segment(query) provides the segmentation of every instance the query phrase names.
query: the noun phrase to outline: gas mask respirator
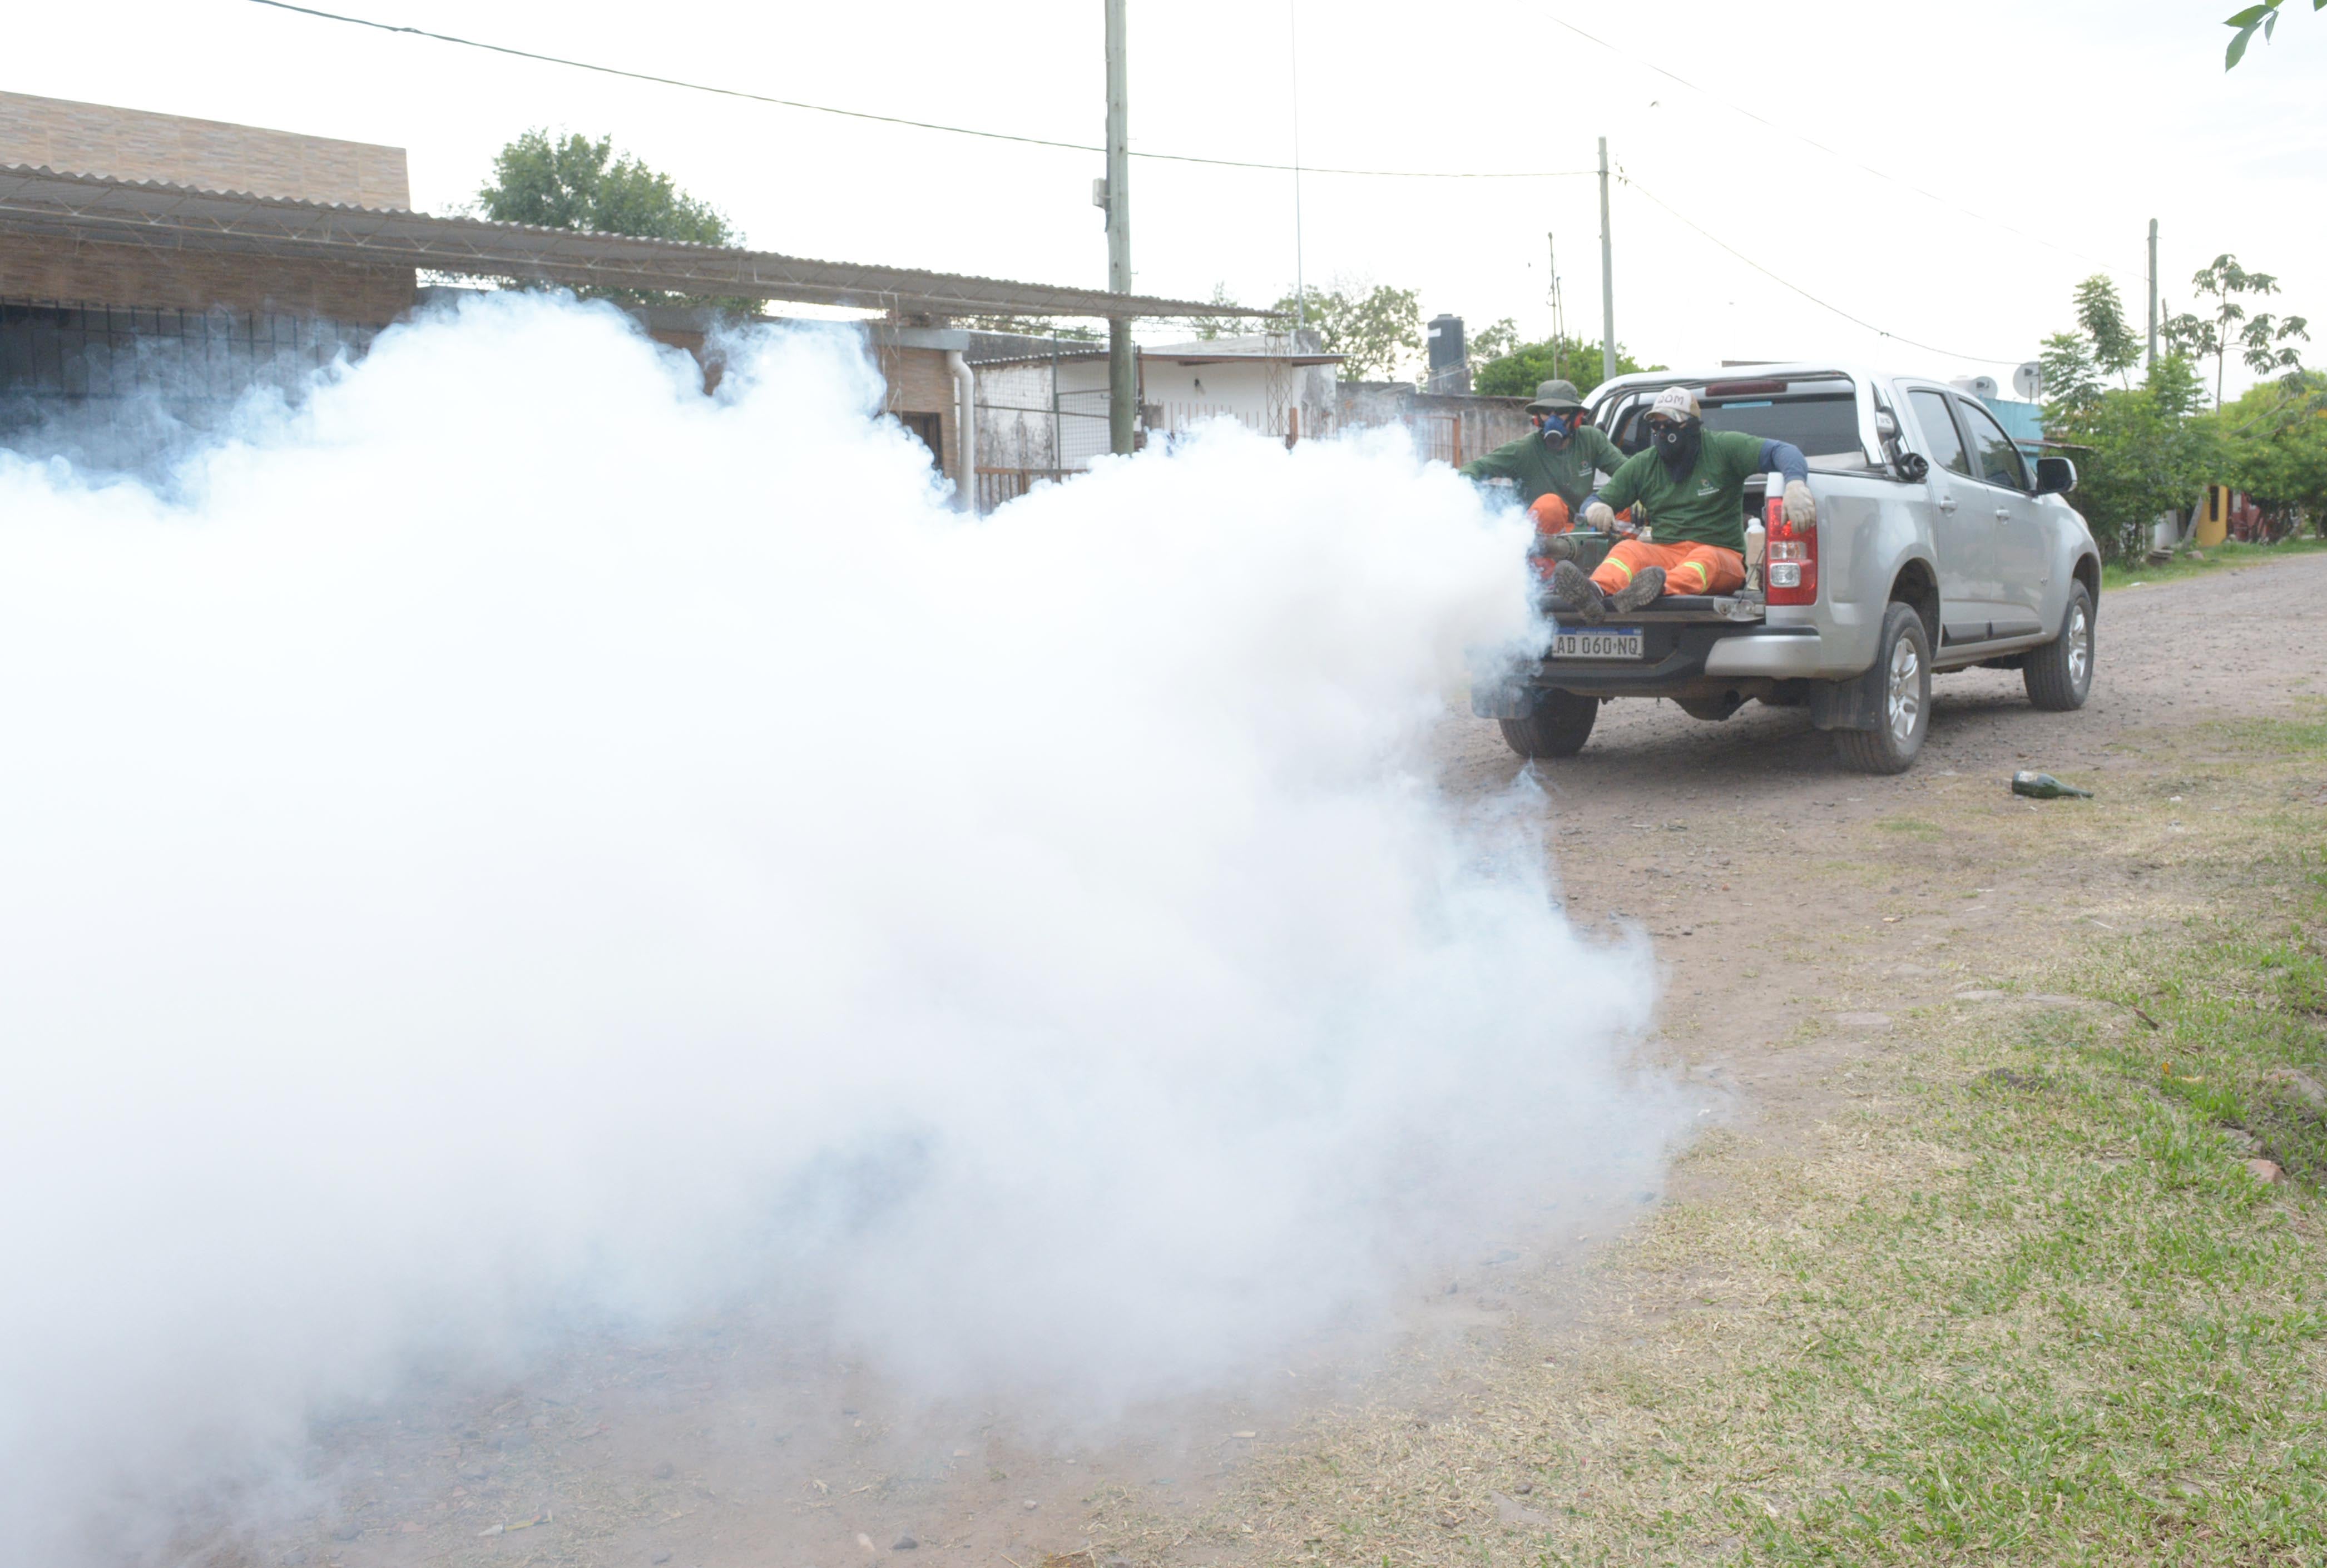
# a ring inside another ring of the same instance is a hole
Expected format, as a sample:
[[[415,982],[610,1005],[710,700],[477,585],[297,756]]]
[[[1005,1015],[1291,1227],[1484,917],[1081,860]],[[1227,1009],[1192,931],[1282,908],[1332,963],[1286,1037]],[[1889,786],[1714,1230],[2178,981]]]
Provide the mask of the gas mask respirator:
[[[1668,475],[1677,480],[1684,477],[1694,469],[1701,451],[1702,425],[1697,420],[1684,421],[1658,421],[1649,425],[1650,439]]]
[[[1564,449],[1573,434],[1572,415],[1547,414],[1540,417],[1538,431],[1541,438],[1549,449],[1556,452]]]

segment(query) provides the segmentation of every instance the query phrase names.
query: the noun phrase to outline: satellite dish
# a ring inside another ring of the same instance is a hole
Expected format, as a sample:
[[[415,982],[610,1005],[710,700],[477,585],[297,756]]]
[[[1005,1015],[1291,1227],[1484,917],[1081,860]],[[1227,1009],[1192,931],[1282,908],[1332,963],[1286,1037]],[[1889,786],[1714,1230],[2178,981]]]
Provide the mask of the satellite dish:
[[[2015,392],[2023,401],[2033,402],[2039,401],[2042,386],[2041,366],[2038,362],[2031,361],[2020,365],[2013,374],[2013,385]]]

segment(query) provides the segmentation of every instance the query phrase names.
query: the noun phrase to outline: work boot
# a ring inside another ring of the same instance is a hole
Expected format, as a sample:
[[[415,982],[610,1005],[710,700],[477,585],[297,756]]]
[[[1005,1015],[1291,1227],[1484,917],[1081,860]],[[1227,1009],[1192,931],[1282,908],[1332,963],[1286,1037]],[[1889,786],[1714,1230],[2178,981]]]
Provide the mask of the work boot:
[[[1615,611],[1629,612],[1649,605],[1663,594],[1666,584],[1666,571],[1659,566],[1649,565],[1642,568],[1621,589],[1607,597],[1607,607]]]
[[[1603,593],[1573,561],[1562,560],[1556,565],[1552,574],[1547,597],[1554,609],[1575,615],[1589,624],[1597,624],[1604,616]]]

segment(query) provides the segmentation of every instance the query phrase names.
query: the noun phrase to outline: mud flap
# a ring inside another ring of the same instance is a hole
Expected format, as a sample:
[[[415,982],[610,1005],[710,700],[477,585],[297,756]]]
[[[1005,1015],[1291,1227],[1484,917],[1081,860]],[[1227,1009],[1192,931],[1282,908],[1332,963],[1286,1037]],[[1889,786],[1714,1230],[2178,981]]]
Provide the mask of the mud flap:
[[[1844,730],[1872,731],[1881,727],[1885,711],[1883,669],[1879,664],[1859,677],[1839,681],[1815,681],[1810,684],[1807,707],[1814,728],[1821,731]]]

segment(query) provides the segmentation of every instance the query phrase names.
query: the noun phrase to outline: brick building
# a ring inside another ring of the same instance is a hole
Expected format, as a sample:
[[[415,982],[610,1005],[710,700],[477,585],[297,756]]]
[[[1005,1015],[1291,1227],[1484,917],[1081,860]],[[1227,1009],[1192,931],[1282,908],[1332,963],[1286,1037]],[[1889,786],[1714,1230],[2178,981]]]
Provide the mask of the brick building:
[[[402,149],[18,94],[0,93],[0,166],[14,165],[360,208],[410,210],[407,158]],[[139,307],[289,313],[356,326],[379,328],[409,309],[414,302],[414,270],[314,258],[156,252],[139,246],[89,244],[67,234],[9,233],[0,244],[0,297]]]
[[[972,336],[951,322],[973,315],[1090,318],[1224,314],[1216,305],[879,266],[818,261],[775,253],[434,216],[411,210],[406,156],[401,148],[0,92],[0,441],[65,409],[89,410],[165,395],[196,405],[230,400],[255,379],[356,350],[416,306],[421,272],[700,295],[849,305],[881,313],[866,326],[895,414],[929,444],[965,496],[976,494],[976,372],[965,357]],[[662,341],[700,348],[702,321],[639,313]]]

